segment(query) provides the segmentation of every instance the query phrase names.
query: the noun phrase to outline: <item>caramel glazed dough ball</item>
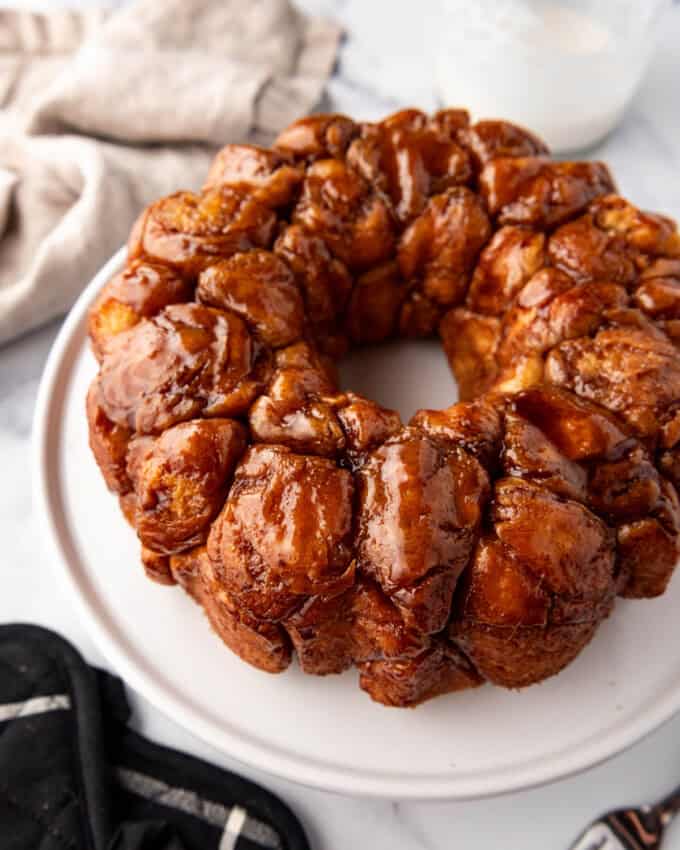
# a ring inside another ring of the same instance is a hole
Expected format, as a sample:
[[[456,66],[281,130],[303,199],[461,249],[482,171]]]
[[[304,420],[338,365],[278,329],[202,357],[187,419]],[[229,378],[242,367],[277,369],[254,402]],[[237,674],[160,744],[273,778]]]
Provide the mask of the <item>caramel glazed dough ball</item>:
[[[654,597],[664,592],[678,558],[680,446],[680,236],[668,218],[638,210],[621,197],[602,162],[553,162],[540,139],[501,120],[471,123],[465,110],[445,110],[431,117],[409,109],[375,124],[357,124],[342,115],[317,115],[297,122],[282,133],[272,149],[230,144],[218,154],[201,193],[179,192],[146,208],[131,232],[126,269],[107,284],[90,313],[90,337],[101,368],[86,399],[91,447],[108,485],[141,540],[144,569],[157,582],[181,585],[202,606],[214,630],[239,657],[267,672],[282,672],[295,654],[306,673],[328,674],[358,667],[361,687],[376,701],[402,707],[486,682],[510,688],[522,688],[557,673],[580,653],[619,597]],[[442,411],[419,410],[408,424],[371,400],[338,390],[333,362],[350,348],[395,337],[440,335],[463,400]]]

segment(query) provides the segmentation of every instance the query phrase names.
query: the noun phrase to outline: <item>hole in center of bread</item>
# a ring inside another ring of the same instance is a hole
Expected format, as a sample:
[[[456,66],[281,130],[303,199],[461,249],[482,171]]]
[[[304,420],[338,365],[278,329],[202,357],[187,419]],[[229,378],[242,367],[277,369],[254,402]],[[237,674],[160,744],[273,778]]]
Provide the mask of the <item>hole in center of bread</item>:
[[[405,424],[420,408],[442,409],[458,401],[458,389],[440,342],[436,340],[409,340],[385,343],[356,349],[340,361],[339,368],[341,389],[358,393],[374,400],[383,406],[397,410]]]

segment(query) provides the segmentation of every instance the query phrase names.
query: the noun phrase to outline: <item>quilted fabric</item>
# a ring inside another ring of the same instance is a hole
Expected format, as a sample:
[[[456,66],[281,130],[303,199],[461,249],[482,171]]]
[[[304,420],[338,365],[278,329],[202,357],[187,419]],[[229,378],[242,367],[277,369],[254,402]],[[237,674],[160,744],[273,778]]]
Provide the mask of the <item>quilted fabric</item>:
[[[149,742],[128,728],[130,712],[121,680],[87,666],[80,655],[58,635],[31,625],[0,625],[0,833],[2,850],[310,850],[304,831],[296,817],[280,800],[255,784],[199,760]]]

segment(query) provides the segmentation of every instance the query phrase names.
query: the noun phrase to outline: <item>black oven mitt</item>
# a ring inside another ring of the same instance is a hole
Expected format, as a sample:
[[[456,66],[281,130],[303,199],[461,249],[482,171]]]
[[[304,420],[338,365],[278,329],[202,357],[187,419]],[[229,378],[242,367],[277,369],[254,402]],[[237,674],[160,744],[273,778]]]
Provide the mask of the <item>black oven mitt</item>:
[[[121,680],[88,666],[73,647],[53,632],[31,625],[0,625],[0,845],[3,850],[310,850],[301,823],[282,801],[256,784],[193,757],[151,743],[127,727],[130,711]]]

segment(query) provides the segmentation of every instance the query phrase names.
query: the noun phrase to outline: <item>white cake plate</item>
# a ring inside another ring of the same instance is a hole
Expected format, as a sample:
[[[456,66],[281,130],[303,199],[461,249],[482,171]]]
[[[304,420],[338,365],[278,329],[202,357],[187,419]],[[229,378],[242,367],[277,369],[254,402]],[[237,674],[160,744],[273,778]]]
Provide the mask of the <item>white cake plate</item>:
[[[102,285],[125,262],[123,250],[113,257],[84,291],[65,322],[51,352],[41,384],[35,419],[34,491],[49,556],[78,612],[111,665],[130,685],[175,721],[242,762],[309,786],[352,794],[396,798],[469,798],[506,792],[564,777],[614,755],[650,732],[680,708],[680,582],[677,578],[662,599],[634,603],[622,601],[581,656],[558,677],[519,693],[489,687],[438,698],[414,710],[388,709],[374,703],[358,688],[355,672],[323,678],[303,675],[295,666],[277,677],[260,672],[239,660],[215,637],[198,607],[178,588],[162,588],[146,579],[138,562],[138,543],[103,482],[88,447],[84,394],[97,368],[86,341],[86,311]],[[455,387],[436,343],[406,343],[355,354],[344,367],[344,383],[410,415],[417,406],[445,406],[455,400]]]

